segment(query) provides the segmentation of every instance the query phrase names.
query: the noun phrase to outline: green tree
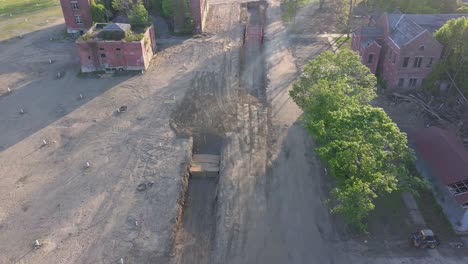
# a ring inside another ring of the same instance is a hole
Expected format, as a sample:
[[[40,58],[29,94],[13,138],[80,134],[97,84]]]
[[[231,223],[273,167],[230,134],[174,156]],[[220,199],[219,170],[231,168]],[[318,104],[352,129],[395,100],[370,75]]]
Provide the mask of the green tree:
[[[366,226],[363,221],[374,208],[373,202],[377,197],[402,189],[412,189],[408,186],[423,186],[422,181],[409,175],[405,165],[413,159],[412,152],[408,149],[406,135],[400,131],[396,125],[381,108],[373,107],[369,103],[375,96],[376,79],[369,69],[361,63],[358,54],[348,50],[343,50],[336,54],[329,52],[322,53],[314,60],[309,62],[300,78],[294,85],[290,95],[299,107],[304,110],[303,120],[306,128],[315,138],[320,145],[316,150],[318,154],[328,165],[331,174],[336,178],[337,186],[332,192],[336,205],[331,211],[341,214],[355,227],[360,231],[364,231]]]
[[[130,0],[112,0],[112,8],[116,11],[122,12],[128,14],[129,10],[130,11],[132,4]]]
[[[303,108],[307,105],[307,100],[313,99],[315,90],[315,85],[321,81],[326,83],[327,89],[333,89],[334,92],[349,96],[352,99],[361,102],[368,102],[376,97],[375,86],[377,82],[376,78],[365,65],[362,64],[358,54],[350,50],[345,50],[335,53],[329,51],[321,53],[316,59],[309,61],[299,79],[294,85],[290,95],[299,107]]]
[[[161,3],[163,14],[164,16],[169,17],[174,15],[174,11],[173,2],[170,0],[162,0],[162,5]]]
[[[104,5],[100,3],[98,3],[96,4],[94,0],[92,0],[90,4],[91,13],[93,22],[99,23],[100,22],[106,22],[107,20],[107,11]]]
[[[442,70],[436,67],[429,78],[433,79],[448,79],[446,75],[445,70],[454,78],[459,87],[468,91],[468,17],[460,17],[460,18],[447,21],[446,24],[434,33],[435,38],[444,45],[444,49],[441,64],[446,69]]]
[[[133,24],[146,24],[148,21],[148,13],[146,9],[142,3],[141,2],[137,2],[139,3],[133,5],[128,14],[130,22]]]

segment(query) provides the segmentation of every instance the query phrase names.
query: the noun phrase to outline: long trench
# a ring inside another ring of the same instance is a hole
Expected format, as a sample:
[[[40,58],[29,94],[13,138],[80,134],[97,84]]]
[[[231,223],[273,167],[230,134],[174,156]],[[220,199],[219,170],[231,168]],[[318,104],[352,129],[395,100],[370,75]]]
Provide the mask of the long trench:
[[[213,252],[216,238],[217,222],[219,204],[224,202],[218,200],[219,177],[196,177],[190,176],[186,195],[182,210],[180,225],[176,233],[176,247],[172,263],[185,263],[198,264],[213,263]],[[241,11],[240,23],[244,25],[244,37],[239,59],[240,69],[238,93],[240,97],[246,94],[256,102],[254,107],[244,103],[237,106],[237,120],[250,119],[252,115],[256,117],[258,108],[259,114],[264,114],[265,110],[258,106],[265,103],[265,73],[264,59],[262,55],[263,28],[266,5],[262,2],[248,2],[240,5]],[[223,146],[225,142],[224,135],[206,132],[203,127],[197,127],[196,131],[193,136],[193,154],[203,154],[222,155],[223,151]],[[246,131],[245,127],[234,127],[232,133],[241,133],[242,130]],[[247,133],[257,133],[258,131],[249,127]],[[244,123],[252,123],[252,120],[243,120]],[[230,157],[221,156],[224,161]],[[246,116],[245,107],[249,109]]]

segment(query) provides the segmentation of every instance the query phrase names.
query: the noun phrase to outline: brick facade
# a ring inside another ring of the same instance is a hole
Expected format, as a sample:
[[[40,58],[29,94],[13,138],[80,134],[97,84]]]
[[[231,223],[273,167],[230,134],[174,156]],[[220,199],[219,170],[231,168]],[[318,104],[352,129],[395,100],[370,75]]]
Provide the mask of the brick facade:
[[[78,54],[81,65],[82,72],[90,72],[102,70],[144,70],[148,68],[151,60],[156,49],[155,35],[153,26],[149,26],[144,33],[144,37],[139,41],[134,41],[128,42],[124,40],[113,41],[107,40],[77,40],[76,45]]]
[[[363,64],[368,65],[372,72],[381,77],[386,83],[387,88],[412,89],[420,86],[431,71],[433,65],[438,62],[442,53],[443,47],[433,36],[433,32],[430,32],[427,28],[434,30],[441,26],[440,21],[444,19],[448,20],[453,15],[420,15],[390,14],[384,13],[378,19],[369,21],[369,27],[364,27],[353,34],[352,49],[359,52],[361,56]],[[379,44],[381,48],[377,67],[372,63],[367,63],[370,53],[378,54],[377,47]],[[421,25],[414,21],[422,21],[422,18],[427,18],[423,21],[431,21],[433,17],[437,18],[437,25],[427,24]],[[383,35],[366,35],[366,32],[377,32],[377,28]]]
[[[91,28],[93,23],[92,20],[89,0],[60,0],[61,6],[63,13],[68,33],[79,33],[81,34],[85,32],[90,28]]]

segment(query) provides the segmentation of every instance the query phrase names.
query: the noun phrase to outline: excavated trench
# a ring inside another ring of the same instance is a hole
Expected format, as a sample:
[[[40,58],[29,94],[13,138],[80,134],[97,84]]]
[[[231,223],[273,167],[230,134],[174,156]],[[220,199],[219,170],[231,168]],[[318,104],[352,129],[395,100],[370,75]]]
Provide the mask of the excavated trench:
[[[219,169],[223,167],[222,163],[230,157],[222,157],[224,140],[224,136],[228,133],[255,133],[256,130],[246,128],[245,124],[252,123],[251,117],[255,117],[258,123],[259,115],[266,113],[262,106],[266,103],[265,88],[265,72],[264,59],[262,53],[263,29],[266,7],[265,2],[252,2],[240,4],[241,14],[239,22],[245,26],[242,46],[239,53],[239,87],[212,87],[213,84],[223,85],[223,81],[219,82],[212,82],[217,75],[200,73],[194,77],[194,87],[184,98],[179,108],[173,115],[173,128],[182,135],[189,135],[193,137],[192,161],[185,200],[181,205],[181,211],[175,233],[175,239],[173,263],[210,263],[214,246],[219,204],[223,202],[217,200],[218,195]],[[214,102],[218,100],[226,102],[221,108]],[[217,93],[224,89],[232,89],[230,93]],[[229,98],[222,97],[225,94],[235,94]],[[213,96],[218,98],[214,100]]]

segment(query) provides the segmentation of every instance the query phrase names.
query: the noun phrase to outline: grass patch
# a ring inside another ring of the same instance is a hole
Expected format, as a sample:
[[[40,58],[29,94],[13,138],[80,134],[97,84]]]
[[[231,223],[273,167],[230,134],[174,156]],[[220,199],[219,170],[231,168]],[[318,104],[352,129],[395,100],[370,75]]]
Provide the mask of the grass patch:
[[[333,43],[335,43],[338,49],[351,49],[351,37],[348,38],[346,35],[342,35],[344,36],[334,38],[333,41]]]
[[[433,230],[439,237],[443,241],[456,241],[457,236],[445,214],[442,209],[436,201],[434,196],[430,189],[423,189],[418,191],[420,197],[415,197],[417,203],[420,211],[426,223],[427,227]]]
[[[56,6],[26,15],[14,17],[6,20],[0,20],[0,41],[21,35],[23,35],[36,30],[40,28],[44,27],[53,22],[57,20],[62,18],[62,14],[60,6]]]
[[[23,15],[29,14],[35,12],[55,6],[60,6],[59,0],[0,0],[0,20],[3,20]]]
[[[402,193],[400,192],[393,192],[393,193],[385,195],[375,200],[375,210],[371,212],[368,219],[369,234],[379,235],[380,234],[387,238],[402,239],[406,239],[410,233],[414,231],[415,226],[412,222],[407,208],[403,200]]]

